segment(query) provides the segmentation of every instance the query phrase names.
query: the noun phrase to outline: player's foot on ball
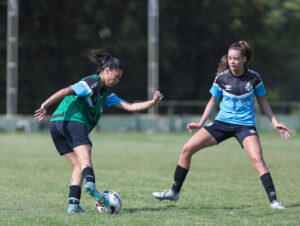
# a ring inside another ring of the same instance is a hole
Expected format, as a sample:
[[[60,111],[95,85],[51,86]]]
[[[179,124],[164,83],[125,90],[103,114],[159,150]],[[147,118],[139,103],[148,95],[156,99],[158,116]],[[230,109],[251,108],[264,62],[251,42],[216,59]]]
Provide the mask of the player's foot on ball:
[[[78,204],[69,204],[68,210],[67,212],[68,214],[79,213],[85,213],[85,210]]]
[[[155,197],[157,199],[162,200],[166,200],[177,201],[179,198],[179,194],[181,193],[176,193],[171,189],[172,190],[167,190],[163,192],[156,192],[152,193],[153,197]]]
[[[109,206],[109,202],[108,200],[103,193],[99,192],[95,187],[95,184],[92,182],[87,182],[84,187],[84,190],[92,196],[100,206],[104,207],[108,207]]]
[[[270,204],[271,208],[276,209],[286,209],[283,205],[276,200],[275,200]]]

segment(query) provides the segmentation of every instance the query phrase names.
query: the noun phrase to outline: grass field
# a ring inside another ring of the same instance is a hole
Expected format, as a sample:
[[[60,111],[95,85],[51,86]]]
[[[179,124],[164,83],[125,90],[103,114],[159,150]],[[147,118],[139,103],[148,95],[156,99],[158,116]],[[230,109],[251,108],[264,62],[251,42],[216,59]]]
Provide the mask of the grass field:
[[[279,199],[288,209],[282,211],[270,209],[266,195],[262,185],[247,156],[234,139],[226,141],[220,145],[206,149],[198,153],[193,157],[192,166],[182,190],[180,200],[175,204],[168,201],[162,202],[154,199],[151,195],[153,191],[162,191],[171,187],[173,174],[181,148],[190,136],[188,133],[173,134],[117,133],[94,133],[90,135],[93,141],[93,160],[98,188],[102,190],[109,189],[119,192],[123,200],[123,208],[119,215],[104,215],[97,212],[94,203],[89,195],[82,193],[81,203],[88,213],[69,216],[66,214],[68,199],[68,185],[72,168],[64,157],[59,157],[48,133],[36,134],[7,134],[1,133],[0,141],[0,225],[156,225],[300,225],[300,151],[300,136],[296,134],[288,141],[281,141],[278,134],[260,134],[264,152],[264,156],[273,178]]]

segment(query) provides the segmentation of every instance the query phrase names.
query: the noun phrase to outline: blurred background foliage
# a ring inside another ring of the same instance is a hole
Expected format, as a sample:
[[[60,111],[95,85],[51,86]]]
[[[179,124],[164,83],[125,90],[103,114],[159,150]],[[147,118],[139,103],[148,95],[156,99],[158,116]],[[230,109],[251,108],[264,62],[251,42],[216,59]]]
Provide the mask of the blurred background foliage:
[[[242,39],[247,40],[253,45],[255,56],[249,67],[260,73],[266,86],[269,100],[300,101],[300,0],[193,0],[185,1],[159,0],[160,10],[160,53],[159,57],[160,89],[166,100],[209,100],[209,90],[212,84],[220,57],[226,53],[229,45]],[[75,83],[82,77],[93,73],[96,68],[88,59],[91,50],[97,48],[103,48],[121,60],[124,66],[124,72],[120,84],[113,89],[120,97],[128,101],[143,100],[147,98],[147,0],[132,0],[128,1],[118,0],[63,0],[43,1],[33,0],[29,1],[19,0],[20,5],[19,30],[19,91],[18,112],[22,114],[32,114],[48,96],[60,89]],[[0,114],[5,114],[6,90],[6,54],[7,0],[0,0],[0,96]]]

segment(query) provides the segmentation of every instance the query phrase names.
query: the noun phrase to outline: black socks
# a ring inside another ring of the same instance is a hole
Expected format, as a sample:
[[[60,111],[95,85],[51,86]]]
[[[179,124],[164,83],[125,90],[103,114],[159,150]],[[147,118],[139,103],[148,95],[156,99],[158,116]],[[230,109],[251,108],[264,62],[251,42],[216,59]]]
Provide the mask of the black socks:
[[[70,188],[69,197],[69,204],[78,204],[80,203],[81,193],[81,186],[77,185],[72,185],[68,188]],[[96,183],[95,182],[95,177],[93,169],[90,167],[86,167],[82,172],[82,176],[84,180],[85,183],[90,182]]]
[[[178,165],[177,165],[174,176],[174,180],[173,184],[172,189],[175,193],[179,193],[183,184],[185,179],[188,172],[188,169],[186,169]]]
[[[274,186],[270,173],[265,173],[267,174],[262,175],[260,178],[263,185],[268,196],[270,203],[272,203],[272,201],[277,200],[276,194]]]
[[[69,194],[69,204],[78,204],[80,203],[81,193],[81,187],[77,185],[72,185],[68,188],[70,189]]]
[[[90,182],[96,183],[95,182],[95,177],[93,169],[90,167],[86,167],[82,172],[82,176],[84,180],[85,183]]]

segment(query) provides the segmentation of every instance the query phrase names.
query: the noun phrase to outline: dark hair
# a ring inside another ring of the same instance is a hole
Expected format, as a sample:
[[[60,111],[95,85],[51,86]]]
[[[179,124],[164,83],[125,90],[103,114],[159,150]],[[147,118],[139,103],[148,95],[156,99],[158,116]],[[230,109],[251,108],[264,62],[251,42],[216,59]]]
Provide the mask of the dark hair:
[[[242,51],[241,52],[242,56],[246,56],[246,59],[245,66],[249,63],[253,56],[253,51],[249,43],[243,40],[242,40],[237,43],[232,44],[229,48],[228,50],[233,49]],[[227,55],[223,55],[220,60],[220,62],[218,66],[217,73],[218,74],[229,68]]]
[[[118,69],[122,70],[123,68],[121,63],[118,59],[114,57],[109,53],[106,52],[102,49],[94,49],[96,50],[92,50],[91,53],[90,60],[98,65],[96,72],[97,74],[101,73],[104,69],[108,67],[111,69]]]

